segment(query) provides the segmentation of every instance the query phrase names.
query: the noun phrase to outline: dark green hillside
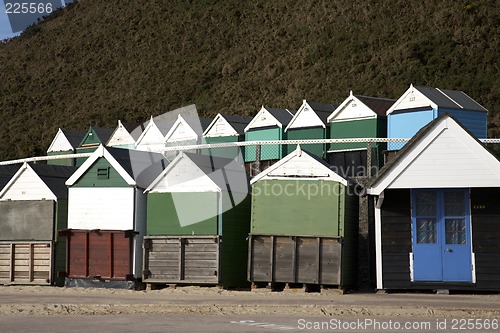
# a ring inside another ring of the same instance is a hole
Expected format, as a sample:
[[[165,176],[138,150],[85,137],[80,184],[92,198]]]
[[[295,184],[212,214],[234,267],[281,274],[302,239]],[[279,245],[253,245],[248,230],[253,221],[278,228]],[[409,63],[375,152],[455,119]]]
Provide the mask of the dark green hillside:
[[[218,112],[253,115],[262,104],[279,107],[298,108],[303,98],[324,102],[341,102],[352,88],[358,94],[397,98],[411,83],[451,89],[461,89],[490,110],[490,117],[495,120],[490,133],[500,136],[500,84],[498,63],[500,27],[497,0],[392,1],[305,0],[299,1],[239,0],[147,1],[81,0],[27,31],[23,36],[0,46],[0,160],[44,154],[58,127],[85,130],[90,123],[114,128],[117,120],[140,121],[180,106],[195,103],[204,115],[214,115]]]

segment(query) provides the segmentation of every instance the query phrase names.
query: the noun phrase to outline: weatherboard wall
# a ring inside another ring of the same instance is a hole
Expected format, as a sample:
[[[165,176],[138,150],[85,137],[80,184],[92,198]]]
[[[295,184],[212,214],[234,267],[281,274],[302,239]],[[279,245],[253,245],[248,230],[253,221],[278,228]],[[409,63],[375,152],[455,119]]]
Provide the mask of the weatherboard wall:
[[[227,158],[235,159],[239,157],[240,155],[244,156],[244,146],[240,147],[232,147],[216,148],[202,149],[201,153],[205,155]],[[231,143],[235,143],[244,140],[244,136],[219,136],[215,137],[203,137],[202,142],[204,144]]]
[[[432,289],[486,290],[493,291],[500,291],[500,269],[498,265],[500,258],[500,228],[498,224],[500,217],[500,210],[496,201],[500,193],[500,188],[472,188],[470,197],[472,241],[472,249],[475,259],[475,283],[431,282],[425,282],[411,281],[410,260],[409,254],[412,253],[412,228],[411,205],[411,193],[410,189],[385,190],[383,203],[381,209],[381,231],[382,261],[382,285],[384,289]]]

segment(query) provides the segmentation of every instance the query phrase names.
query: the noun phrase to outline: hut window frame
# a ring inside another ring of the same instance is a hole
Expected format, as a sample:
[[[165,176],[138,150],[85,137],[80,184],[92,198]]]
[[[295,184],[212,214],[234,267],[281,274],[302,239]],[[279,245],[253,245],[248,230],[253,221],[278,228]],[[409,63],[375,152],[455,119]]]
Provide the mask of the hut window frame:
[[[97,178],[100,179],[109,179],[109,174],[110,168],[108,167],[106,168],[98,168],[97,171]]]

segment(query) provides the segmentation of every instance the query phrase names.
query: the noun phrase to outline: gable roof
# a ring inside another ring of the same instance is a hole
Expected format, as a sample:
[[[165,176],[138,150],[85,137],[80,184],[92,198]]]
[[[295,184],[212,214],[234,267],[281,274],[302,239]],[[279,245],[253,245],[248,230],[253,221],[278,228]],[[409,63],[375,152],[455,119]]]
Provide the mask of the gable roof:
[[[61,131],[65,136],[71,145],[74,149],[78,147],[86,133],[87,132],[68,130],[64,129],[60,129]]]
[[[326,127],[328,117],[334,112],[338,105],[332,104],[313,102],[304,100],[301,106],[298,110],[294,115],[292,119],[288,124],[284,130],[287,131],[293,127],[294,122],[296,122],[300,115],[306,108],[310,108],[317,116],[322,123],[323,127]]]
[[[396,101],[395,99],[379,98],[360,95],[352,95],[354,96],[364,104],[370,108],[373,112],[380,116],[385,116],[387,111]]]
[[[109,146],[128,144],[135,144],[135,140],[130,133],[128,129],[124,126],[120,120],[118,120],[118,124],[117,126],[108,140],[108,141],[104,142],[102,142],[106,144],[106,146],[111,145]]]
[[[247,117],[234,115],[226,115],[219,113],[211,122],[206,128],[203,133],[204,137],[208,134],[218,121],[225,121],[233,128],[235,132],[241,135],[244,131],[245,127],[249,124],[252,119],[251,117]]]
[[[241,187],[243,181],[244,183],[245,190],[248,191],[248,178],[243,165],[235,160],[233,159],[200,154],[190,153],[181,151],[175,158],[147,188],[144,192],[148,192],[155,188],[162,179],[173,170],[175,169],[181,160],[186,159],[190,161],[204,173],[212,181],[214,186],[216,186],[218,191],[223,191],[232,187],[231,186]],[[183,181],[190,181],[198,179],[197,176],[190,177],[189,171]],[[234,188],[235,191],[240,188]]]
[[[84,146],[82,145],[94,145],[97,143],[85,144],[85,142],[89,136],[91,136],[93,132],[97,137],[98,138],[97,142],[105,144],[105,143],[109,141],[109,139],[113,133],[115,129],[107,128],[90,126],[88,130],[79,144],[79,148]]]
[[[12,164],[10,165],[0,165],[0,189],[1,191],[10,180],[17,172],[22,165],[23,164]]]
[[[430,106],[434,108],[454,109],[463,110],[487,112],[489,111],[486,109],[462,91],[435,88],[419,86],[414,86],[411,84],[409,88],[405,92],[387,111],[388,115],[397,109],[399,105],[403,102],[408,94],[414,91],[416,91],[429,101]]]
[[[46,152],[58,151],[62,150],[55,150],[54,146],[65,146],[69,145],[73,151],[78,147],[86,133],[79,131],[72,131],[59,128],[59,129]],[[63,140],[63,142],[59,141]]]
[[[145,188],[149,185],[168,164],[168,162],[162,154],[141,151],[107,147],[100,145],[96,151],[85,161],[67,181],[66,185],[71,186],[76,183],[95,162],[101,158],[105,158],[111,165],[129,185]]]
[[[425,188],[490,187],[500,187],[500,162],[494,155],[489,152],[485,146],[449,114],[443,114],[424,127],[397,153],[395,157],[380,170],[376,178],[372,179],[367,186],[367,194],[378,195],[387,188],[410,188],[415,179],[414,175],[419,173],[418,184],[412,187]]]
[[[147,135],[152,131],[155,132],[156,130],[159,142],[159,143],[163,144],[164,143],[165,135],[169,132],[170,128],[173,123],[171,125],[169,122],[163,121],[154,120],[154,119],[151,115],[151,117],[145,128],[137,139],[135,144],[135,148],[142,144],[142,142],[146,136]],[[137,133],[137,129],[133,131]]]
[[[282,128],[288,124],[292,119],[295,111],[286,109],[265,107],[263,104],[261,108],[245,128],[244,131],[246,132],[254,128],[266,127],[268,126],[255,126],[255,124],[262,120],[263,114],[266,113],[271,117],[271,122],[273,126],[277,125],[278,127]]]
[[[354,94],[351,90],[349,96],[327,117],[327,122],[333,122],[337,120],[341,121],[346,120],[373,118],[381,116],[385,117],[388,109],[394,104],[396,100],[390,99],[373,97]],[[354,102],[357,106],[355,107],[348,108],[348,106],[352,106]],[[357,105],[359,102],[362,105]]]
[[[284,179],[288,178],[292,179],[303,178],[314,180],[320,179],[322,180],[335,181],[347,186],[347,180],[336,173],[330,168],[331,166],[325,161],[302,150],[299,144],[295,150],[280,160],[254,177],[250,182],[252,184],[264,178],[275,179]],[[287,164],[292,165],[287,167]]]
[[[33,171],[49,189],[57,199],[68,199],[68,191],[65,182],[76,170],[76,167],[70,166],[51,165],[43,164],[37,164],[33,163],[29,164],[25,162],[12,177],[8,183],[0,190],[0,198],[14,184],[22,173],[27,169],[29,169]]]
[[[184,114],[178,114],[177,120],[175,122],[171,127],[168,132],[165,136],[165,141],[168,141],[178,128],[179,128],[180,124],[185,124],[199,137],[201,137],[203,133],[208,127],[212,123],[212,119],[203,117],[199,117],[196,115],[188,114],[182,115]]]

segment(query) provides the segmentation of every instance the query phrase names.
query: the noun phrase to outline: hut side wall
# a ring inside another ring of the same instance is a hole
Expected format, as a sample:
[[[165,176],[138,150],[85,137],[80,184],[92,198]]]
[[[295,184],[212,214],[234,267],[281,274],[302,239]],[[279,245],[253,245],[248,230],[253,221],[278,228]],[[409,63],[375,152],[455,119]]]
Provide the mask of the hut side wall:
[[[473,251],[475,255],[476,285],[477,289],[494,290],[500,290],[500,207],[497,200],[500,196],[500,188],[472,188],[471,193],[472,227]]]
[[[250,230],[251,198],[249,194],[243,201],[236,206],[222,214],[222,235],[223,233],[221,248],[221,277],[223,286],[228,288],[235,287],[243,287],[248,284],[246,277],[246,273],[248,258],[248,243],[247,238]]]
[[[69,158],[71,156],[67,156],[69,157],[64,159],[61,159],[47,160],[47,164],[52,165],[73,166],[77,163],[76,162],[74,158]],[[74,151],[70,150],[72,151],[63,151],[49,152],[48,151],[47,156],[66,155],[73,155]]]
[[[339,213],[341,225],[339,234],[343,236],[342,247],[342,277],[341,284],[345,287],[349,286],[352,287],[356,286],[357,282],[358,261],[357,260],[358,251],[359,217],[359,197],[352,195],[347,195],[347,188],[343,188],[343,196],[346,204],[339,207]],[[348,190],[353,191],[353,187]]]
[[[390,289],[399,289],[410,288],[410,269],[409,254],[412,250],[411,235],[411,227],[412,223],[411,216],[411,193],[409,189],[404,189],[400,190],[386,190],[384,193],[384,199],[381,210],[382,223],[381,228],[382,256],[382,271],[383,287]]]

